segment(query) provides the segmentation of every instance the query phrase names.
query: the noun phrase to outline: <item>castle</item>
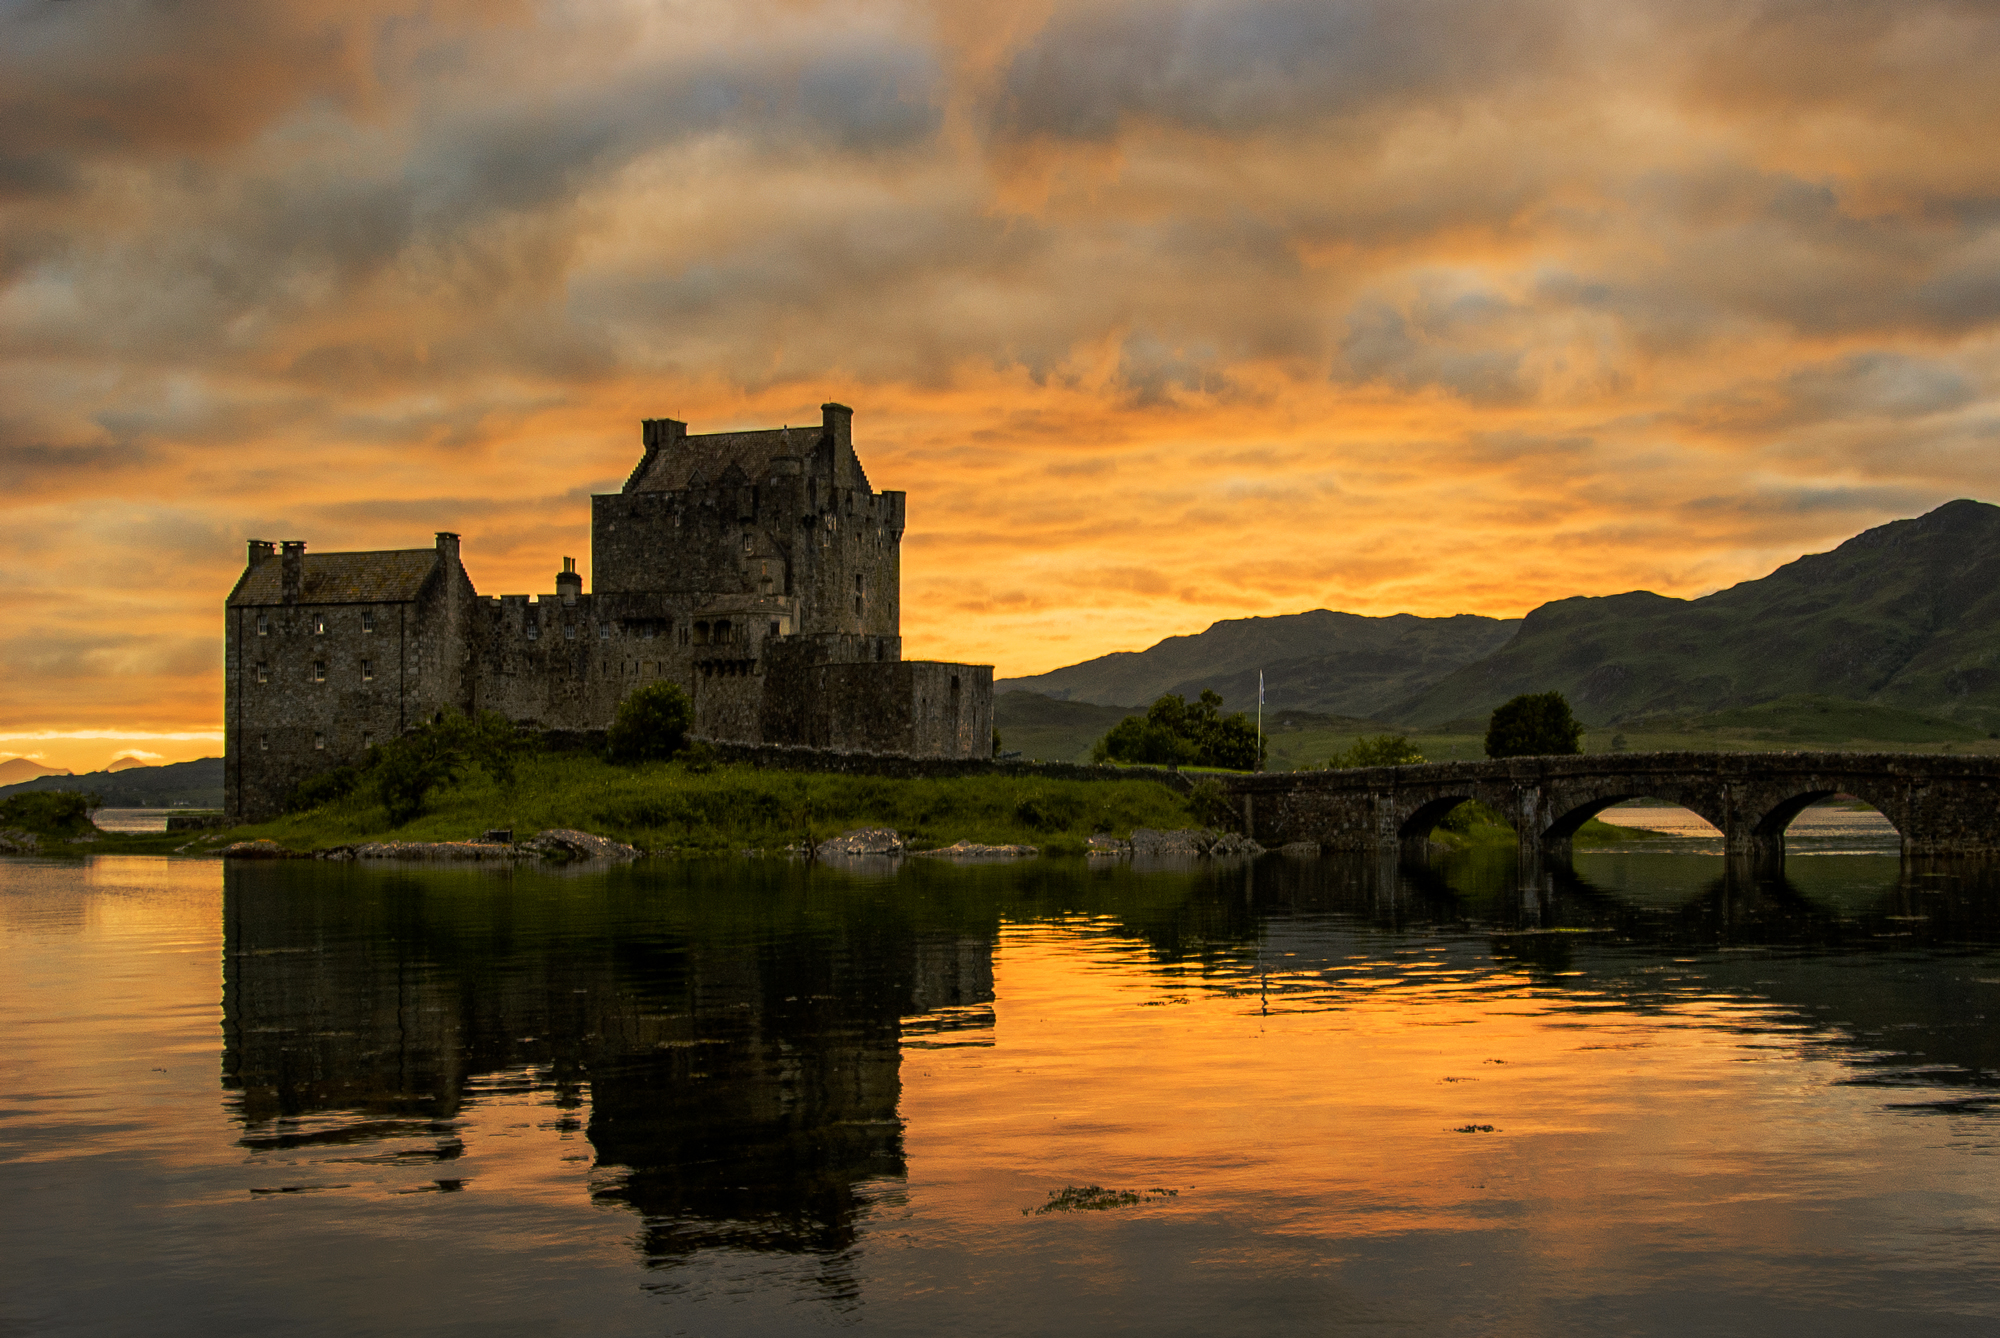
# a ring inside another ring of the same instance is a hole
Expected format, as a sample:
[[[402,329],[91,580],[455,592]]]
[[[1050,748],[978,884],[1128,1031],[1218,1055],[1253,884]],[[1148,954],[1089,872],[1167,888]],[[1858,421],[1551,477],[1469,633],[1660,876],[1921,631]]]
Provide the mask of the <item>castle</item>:
[[[592,497],[592,594],[567,558],[551,595],[478,596],[460,561],[459,535],[439,532],[434,549],[306,554],[305,543],[250,540],[247,565],[226,604],[225,802],[233,821],[273,816],[301,780],[362,759],[368,749],[450,711],[496,711],[537,730],[603,731],[635,687],[662,679],[680,684],[694,701],[696,738],[935,758],[988,757],[993,729],[992,666],[902,660],[899,593],[905,494],[873,490],[852,445],[851,409],[827,403],[821,426],[695,435],[671,418],[643,423],[644,454],[619,493]]]

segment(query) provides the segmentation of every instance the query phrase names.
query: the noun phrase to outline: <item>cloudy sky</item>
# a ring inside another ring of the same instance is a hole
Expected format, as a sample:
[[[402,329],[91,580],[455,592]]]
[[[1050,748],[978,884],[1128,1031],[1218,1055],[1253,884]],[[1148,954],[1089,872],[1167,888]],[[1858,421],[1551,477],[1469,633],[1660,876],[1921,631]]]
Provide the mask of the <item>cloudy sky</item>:
[[[1517,615],[1551,597],[1642,588],[1695,596],[1954,497],[2000,498],[2000,8],[1990,0],[1626,0],[1078,0],[1074,3],[592,0],[0,0],[0,690],[0,748],[84,767],[132,747],[175,758],[219,752],[221,603],[253,535],[327,549],[420,546],[455,528],[481,593],[548,590],[562,555],[588,559],[588,494],[616,489],[638,454],[641,417],[676,416],[698,431],[816,422],[823,399],[847,402],[875,485],[908,491],[906,652],[1035,672],[1233,617],[1307,610]]]

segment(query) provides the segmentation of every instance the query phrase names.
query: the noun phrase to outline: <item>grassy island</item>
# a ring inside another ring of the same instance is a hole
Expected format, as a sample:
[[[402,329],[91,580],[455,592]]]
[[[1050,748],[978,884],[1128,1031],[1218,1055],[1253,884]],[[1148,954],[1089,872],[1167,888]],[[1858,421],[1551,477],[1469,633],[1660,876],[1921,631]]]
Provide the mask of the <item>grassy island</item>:
[[[511,785],[501,785],[479,768],[432,794],[425,813],[396,826],[376,793],[366,786],[316,807],[227,833],[227,840],[268,839],[302,852],[373,841],[464,841],[488,829],[509,828],[520,838],[550,828],[578,828],[654,851],[700,854],[757,849],[774,851],[863,827],[893,827],[915,849],[959,842],[1036,845],[1049,854],[1081,853],[1094,831],[1126,835],[1135,827],[1179,828],[1197,825],[1186,796],[1155,780],[1082,781],[994,775],[931,779],[897,779],[670,761],[618,765],[584,753],[546,753],[523,759]],[[120,850],[168,850],[188,845],[191,834],[100,839]]]

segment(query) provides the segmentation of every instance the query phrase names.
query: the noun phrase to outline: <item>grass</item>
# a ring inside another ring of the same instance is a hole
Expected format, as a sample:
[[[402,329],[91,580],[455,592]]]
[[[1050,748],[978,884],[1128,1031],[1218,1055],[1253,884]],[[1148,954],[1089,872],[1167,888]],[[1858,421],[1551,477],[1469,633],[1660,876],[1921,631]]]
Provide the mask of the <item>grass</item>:
[[[429,811],[401,827],[392,827],[382,805],[365,790],[306,812],[206,836],[201,845],[265,838],[301,852],[372,841],[463,841],[492,828],[511,828],[519,838],[550,828],[577,828],[653,850],[700,854],[756,849],[774,850],[864,827],[892,827],[915,849],[942,847],[964,838],[978,843],[1035,845],[1050,854],[1081,854],[1094,831],[1126,836],[1137,826],[1176,828],[1195,825],[1184,795],[1154,780],[1075,781],[999,776],[912,780],[761,770],[735,765],[692,771],[682,761],[620,766],[584,754],[542,754],[523,763],[515,787],[505,791],[476,769],[463,783],[433,795]],[[142,853],[185,846],[190,833],[101,838],[99,848]]]

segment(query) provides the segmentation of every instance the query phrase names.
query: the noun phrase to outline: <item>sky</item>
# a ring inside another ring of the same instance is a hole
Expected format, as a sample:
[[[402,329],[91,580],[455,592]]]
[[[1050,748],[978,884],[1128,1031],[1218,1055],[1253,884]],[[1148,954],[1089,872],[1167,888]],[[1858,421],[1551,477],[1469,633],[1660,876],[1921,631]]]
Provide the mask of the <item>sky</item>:
[[[222,606],[251,538],[306,540],[313,551],[421,546],[454,529],[481,594],[549,591],[564,555],[588,571],[589,494],[617,490],[640,453],[639,420],[674,416],[700,431],[818,422],[821,401],[846,402],[874,486],[905,490],[904,653],[1034,673],[1233,618],[1313,609],[1516,616],[1551,598],[1642,589],[1694,597],[1956,497],[2000,498],[2000,7],[1989,1],[1188,0],[517,3],[513,0],[0,0],[0,581],[0,749],[82,769],[131,751],[173,760],[220,753]]]

